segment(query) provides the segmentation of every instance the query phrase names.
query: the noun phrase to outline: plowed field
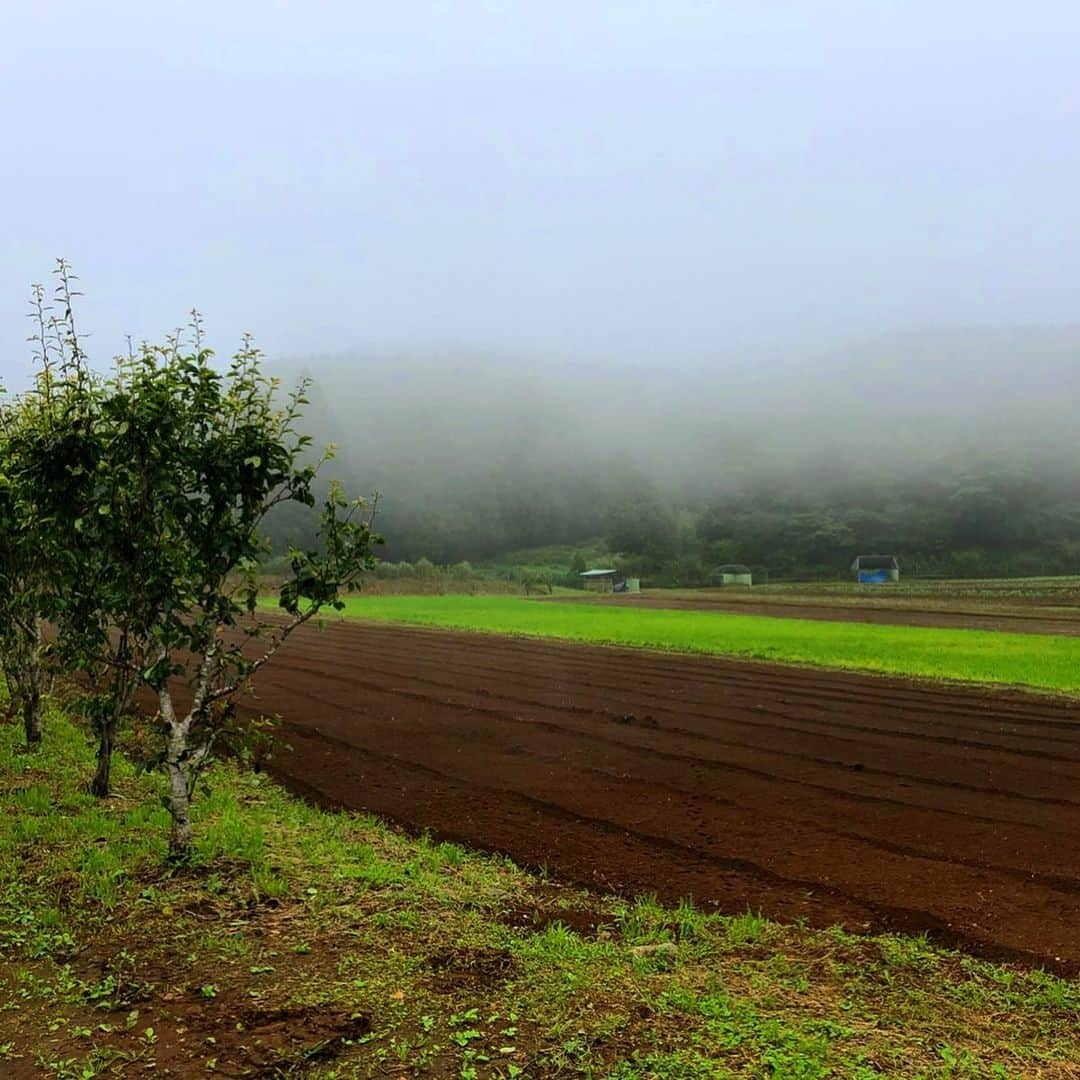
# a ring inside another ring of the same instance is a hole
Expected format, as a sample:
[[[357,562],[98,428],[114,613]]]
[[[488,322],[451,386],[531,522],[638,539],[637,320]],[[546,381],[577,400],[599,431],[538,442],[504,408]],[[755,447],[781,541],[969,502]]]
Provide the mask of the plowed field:
[[[713,612],[888,625],[987,630],[1045,635],[1080,636],[1080,608],[1045,611],[1035,606],[1004,609],[999,607],[949,606],[921,607],[909,600],[852,602],[831,598],[815,602],[811,599],[758,598],[764,590],[757,594],[733,590],[727,595],[717,591],[677,592],[652,590],[638,594],[608,596],[596,593],[572,597],[542,598],[542,602],[608,604],[618,607]]]
[[[690,895],[701,906],[870,930],[928,931],[932,937],[986,955],[1027,960],[1070,972],[1080,970],[1080,705],[1057,699],[690,656],[344,622],[302,630],[262,673],[246,709],[282,714],[288,751],[279,751],[271,767],[290,787],[327,804],[372,811],[417,830],[491,850],[591,886],[671,900]]]

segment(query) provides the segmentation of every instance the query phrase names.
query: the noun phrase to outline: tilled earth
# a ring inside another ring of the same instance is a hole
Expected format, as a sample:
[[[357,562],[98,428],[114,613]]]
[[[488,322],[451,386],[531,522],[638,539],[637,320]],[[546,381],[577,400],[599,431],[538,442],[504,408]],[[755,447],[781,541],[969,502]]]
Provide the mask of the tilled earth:
[[[967,629],[1060,636],[1080,636],[1080,607],[1059,607],[1048,610],[1036,604],[1004,606],[948,604],[937,603],[927,606],[909,598],[878,599],[879,593],[860,600],[768,596],[765,600],[751,590],[734,589],[672,594],[666,590],[651,590],[637,594],[606,595],[593,593],[575,596],[540,597],[541,602],[598,604],[640,608],[716,612],[788,618],[936,628]]]
[[[301,630],[261,674],[245,710],[283,716],[283,742],[270,767],[292,788],[325,804],[372,811],[411,829],[510,855],[517,861],[593,887],[673,901],[685,896],[708,908],[866,930],[921,931],[983,955],[1032,962],[1065,972],[1080,972],[1080,731],[1078,707],[1067,700],[680,655],[344,622]]]

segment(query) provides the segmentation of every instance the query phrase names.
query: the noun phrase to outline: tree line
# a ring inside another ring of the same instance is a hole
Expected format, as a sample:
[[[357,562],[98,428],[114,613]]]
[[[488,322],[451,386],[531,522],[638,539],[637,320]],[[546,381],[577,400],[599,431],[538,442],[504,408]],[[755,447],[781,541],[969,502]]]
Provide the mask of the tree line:
[[[609,550],[621,556],[626,568],[658,584],[706,585],[718,583],[720,565],[748,563],[760,579],[833,579],[845,577],[856,554],[896,554],[906,574],[936,577],[1013,577],[1079,573],[1080,569],[1080,477],[1061,467],[992,461],[954,462],[924,476],[892,476],[883,470],[866,482],[851,481],[817,486],[805,480],[758,485],[714,500],[666,501],[660,494],[633,507],[613,506],[610,525],[604,534]]]
[[[845,577],[855,554],[897,554],[905,574],[947,577],[1003,577],[1080,573],[1080,472],[1061,462],[1004,453],[998,458],[955,456],[917,474],[880,467],[830,476],[798,467],[762,469],[715,492],[699,486],[657,483],[635,472],[564,475],[554,471],[444,498],[433,495],[404,500],[392,489],[381,519],[392,539],[385,554],[392,560],[413,563],[425,558],[441,566],[469,562],[478,567],[514,565],[514,553],[557,545],[564,549],[580,547],[653,585],[707,586],[719,582],[719,566],[743,562],[756,570],[759,579],[832,579]],[[314,519],[303,507],[293,507],[291,515],[273,520],[271,531],[282,548],[309,535]],[[571,568],[565,552],[551,569],[556,575]]]
[[[382,490],[388,560],[484,566],[532,562],[532,550],[555,545],[593,551],[603,544],[605,563],[622,553],[653,583],[704,583],[726,562],[743,562],[776,577],[843,576],[856,553],[898,554],[907,572],[971,576],[1080,571],[1080,439],[1069,409],[1077,393],[1079,332],[1022,331],[943,331],[885,337],[844,348],[748,358],[728,353],[698,364],[675,357],[664,372],[552,358],[540,364],[511,354],[363,352],[279,362],[280,370],[314,374],[310,422],[343,446],[337,465],[358,491]],[[310,526],[301,507],[291,507],[289,534],[283,517],[279,539],[297,541]]]
[[[97,740],[96,771],[87,784],[98,798],[110,794],[110,768],[119,730],[139,697],[153,706],[155,750],[140,766],[165,773],[172,858],[185,859],[191,844],[190,806],[198,780],[222,738],[236,731],[235,702],[249,681],[297,629],[326,608],[334,608],[372,565],[374,507],[347,497],[337,483],[317,483],[330,452],[316,455],[301,428],[306,386],[286,394],[264,371],[262,354],[248,339],[226,365],[217,366],[196,312],[187,331],[129,350],[101,372],[92,367],[77,328],[75,279],[66,263],[58,262],[54,295],[39,286],[32,295],[34,378],[30,389],[4,402],[0,412],[0,657],[12,712],[20,717],[29,749],[46,739],[44,700],[58,679],[79,687],[78,703]],[[314,515],[303,544],[289,545],[270,611],[261,611],[259,569],[271,546],[264,524],[277,509],[292,504]]]

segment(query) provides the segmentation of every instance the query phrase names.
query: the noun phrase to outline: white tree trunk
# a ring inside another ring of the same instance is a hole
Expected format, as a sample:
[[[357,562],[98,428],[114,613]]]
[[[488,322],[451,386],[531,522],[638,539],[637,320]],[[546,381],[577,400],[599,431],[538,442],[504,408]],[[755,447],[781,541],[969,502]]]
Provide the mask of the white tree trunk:
[[[190,816],[191,796],[191,786],[187,766],[189,760],[188,747],[188,738],[193,719],[193,713],[189,713],[182,720],[177,718],[168,687],[159,691],[159,702],[162,719],[165,726],[165,755],[164,766],[169,786],[168,805],[171,818],[169,845],[170,856],[175,859],[184,859],[190,851],[192,832]]]
[[[184,859],[190,850],[192,835],[190,815],[190,791],[188,779],[182,765],[171,757],[165,762],[169,787],[169,807],[171,818],[169,845],[170,856],[176,859]]]

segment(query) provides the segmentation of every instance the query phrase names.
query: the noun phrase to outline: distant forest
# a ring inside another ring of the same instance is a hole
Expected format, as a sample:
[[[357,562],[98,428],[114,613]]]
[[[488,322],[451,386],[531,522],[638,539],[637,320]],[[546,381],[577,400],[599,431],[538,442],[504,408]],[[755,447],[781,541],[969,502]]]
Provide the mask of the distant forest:
[[[1080,397],[1080,332],[953,334],[891,340],[801,365],[776,357],[705,365],[674,380],[656,372],[553,371],[488,358],[453,364],[425,359],[355,357],[312,360],[302,367],[315,378],[309,422],[314,434],[341,444],[331,471],[359,491],[383,491],[384,559],[505,564],[513,552],[561,544],[614,563],[656,584],[709,584],[720,565],[739,561],[772,578],[843,577],[857,553],[896,553],[908,575],[1019,576],[1080,572],[1080,439],[1074,427],[1073,405]],[[304,539],[308,524],[295,513],[274,523],[277,544]]]
[[[903,481],[880,475],[863,485],[832,491],[772,484],[714,501],[674,501],[644,479],[618,490],[595,478],[589,482],[515,482],[508,490],[479,493],[447,503],[393,506],[382,515],[379,528],[390,538],[382,557],[393,561],[427,558],[437,564],[494,561],[523,549],[579,545],[590,554],[599,545],[614,557],[607,560],[656,584],[695,585],[715,582],[719,565],[736,562],[748,563],[761,578],[845,577],[852,558],[859,553],[896,553],[906,573],[949,577],[1024,576],[1080,572],[1080,494],[1076,477],[1040,475],[1024,470],[996,471],[989,466],[948,476],[936,475]],[[303,541],[305,529],[299,519],[277,529],[278,540]]]

